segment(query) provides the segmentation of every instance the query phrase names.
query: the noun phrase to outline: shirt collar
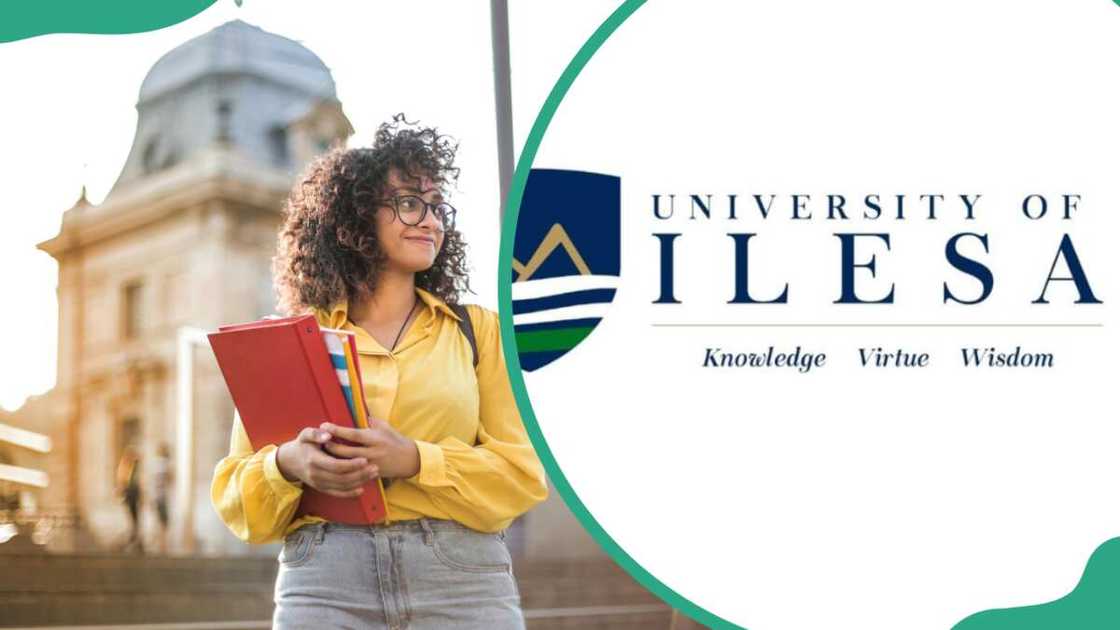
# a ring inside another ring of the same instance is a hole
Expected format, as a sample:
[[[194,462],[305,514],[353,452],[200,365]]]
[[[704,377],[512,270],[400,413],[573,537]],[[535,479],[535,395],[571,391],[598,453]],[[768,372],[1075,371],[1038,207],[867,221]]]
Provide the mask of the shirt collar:
[[[434,315],[435,310],[439,310],[450,316],[456,321],[460,321],[460,317],[441,299],[437,296],[421,288],[416,288],[416,291],[419,295],[421,300],[425,303],[428,308],[430,313]]]
[[[337,302],[328,309],[316,313],[319,324],[332,328],[341,329],[346,325],[348,305],[347,300],[343,299]],[[416,292],[429,311],[430,315],[434,315],[438,309],[458,322],[460,318],[444,301],[437,296],[417,286]]]

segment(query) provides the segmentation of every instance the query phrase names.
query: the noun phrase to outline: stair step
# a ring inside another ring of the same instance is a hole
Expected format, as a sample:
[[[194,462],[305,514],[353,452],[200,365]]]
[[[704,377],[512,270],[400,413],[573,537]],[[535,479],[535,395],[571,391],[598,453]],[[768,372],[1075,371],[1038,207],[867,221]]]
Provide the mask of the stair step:
[[[5,555],[0,579],[0,627],[117,624],[217,623],[209,620],[246,624],[272,618],[274,582],[278,566],[274,557],[188,558],[97,555]],[[605,559],[567,562],[515,560],[515,570],[526,616],[533,630],[560,630],[571,628],[666,628],[671,610],[613,563]],[[198,606],[201,597],[207,605]]]

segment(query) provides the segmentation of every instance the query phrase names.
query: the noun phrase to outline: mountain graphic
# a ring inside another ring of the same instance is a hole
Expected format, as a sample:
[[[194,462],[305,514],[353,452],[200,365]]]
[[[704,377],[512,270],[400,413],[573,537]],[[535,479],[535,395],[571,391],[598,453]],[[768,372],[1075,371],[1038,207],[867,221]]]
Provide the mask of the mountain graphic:
[[[530,171],[521,205],[516,234],[510,286],[514,334],[521,370],[531,373],[564,356],[583,342],[602,320],[614,299],[620,281],[621,209],[620,181],[619,177],[590,172],[535,168]]]
[[[557,248],[562,247],[580,275],[592,275],[591,270],[565,230],[560,223],[554,223],[534,252],[527,263],[522,263],[515,258],[512,263],[513,269],[517,276],[514,282],[529,281]]]

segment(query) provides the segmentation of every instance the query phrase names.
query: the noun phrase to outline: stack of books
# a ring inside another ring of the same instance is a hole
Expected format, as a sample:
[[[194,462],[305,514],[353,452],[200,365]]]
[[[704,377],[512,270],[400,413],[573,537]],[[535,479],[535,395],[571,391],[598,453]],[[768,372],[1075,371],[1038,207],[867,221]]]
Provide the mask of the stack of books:
[[[317,427],[323,422],[367,428],[368,421],[355,338],[352,332],[320,327],[312,314],[286,318],[269,318],[247,323],[222,326],[208,337],[235,406],[255,451],[269,444],[279,445],[296,437],[306,427]],[[306,486],[296,516],[308,514],[343,523],[368,524],[384,521],[387,515],[382,479],[376,478],[367,484],[363,493],[355,498],[337,498]]]

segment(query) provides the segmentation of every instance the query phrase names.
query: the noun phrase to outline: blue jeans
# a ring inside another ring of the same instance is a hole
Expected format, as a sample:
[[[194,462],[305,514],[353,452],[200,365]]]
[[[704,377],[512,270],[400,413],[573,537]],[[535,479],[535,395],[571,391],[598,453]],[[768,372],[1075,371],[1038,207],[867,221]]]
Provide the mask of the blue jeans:
[[[510,555],[504,541],[505,532],[490,534],[469,529],[455,521],[423,518],[396,522],[388,526],[365,526],[325,523],[307,525],[286,536],[279,558],[279,571],[275,587],[274,629],[352,629],[383,628],[394,630],[471,630],[476,629],[523,630],[525,626]]]

